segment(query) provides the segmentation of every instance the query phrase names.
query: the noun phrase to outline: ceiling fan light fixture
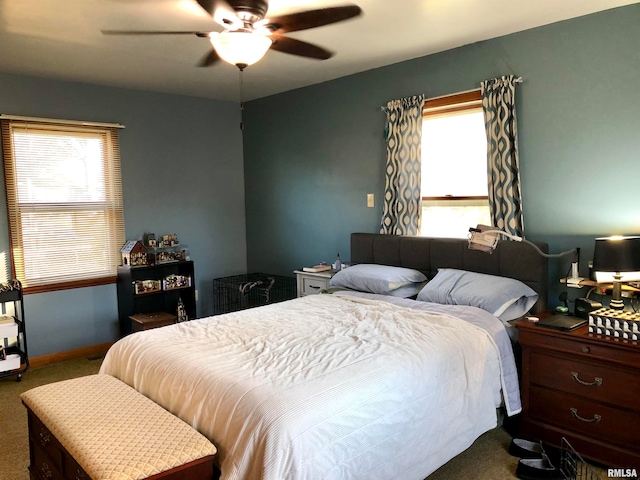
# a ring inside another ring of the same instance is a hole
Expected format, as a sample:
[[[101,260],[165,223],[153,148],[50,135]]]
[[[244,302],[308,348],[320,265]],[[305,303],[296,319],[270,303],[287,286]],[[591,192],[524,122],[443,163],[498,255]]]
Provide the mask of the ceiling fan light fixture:
[[[225,32],[210,36],[210,41],[220,58],[233,65],[240,66],[246,66],[251,65],[259,61],[266,53],[272,45],[272,40],[264,35],[258,33],[247,31],[223,31]]]

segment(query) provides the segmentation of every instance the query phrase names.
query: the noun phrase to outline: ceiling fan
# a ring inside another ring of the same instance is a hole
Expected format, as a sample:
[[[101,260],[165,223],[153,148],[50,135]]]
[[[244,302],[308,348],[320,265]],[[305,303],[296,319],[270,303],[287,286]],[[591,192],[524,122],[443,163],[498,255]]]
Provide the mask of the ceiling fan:
[[[282,35],[285,33],[314,28],[346,20],[362,14],[361,8],[353,4],[305,11],[267,18],[268,0],[197,0],[198,4],[213,17],[214,21],[224,28],[223,32],[209,31],[147,31],[125,30],[102,30],[104,35],[194,35],[209,39],[214,48],[197,64],[204,67],[212,65],[221,59],[237,66],[240,70],[260,60],[270,48],[283,53],[321,60],[329,59],[333,53],[319,46]]]

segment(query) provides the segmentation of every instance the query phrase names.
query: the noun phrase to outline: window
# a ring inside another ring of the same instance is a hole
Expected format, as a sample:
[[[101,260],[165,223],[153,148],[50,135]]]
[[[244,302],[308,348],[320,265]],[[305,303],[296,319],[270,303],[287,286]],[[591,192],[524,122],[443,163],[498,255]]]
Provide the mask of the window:
[[[487,157],[487,143],[480,94],[480,90],[471,92],[444,97],[426,101],[423,116],[422,147],[422,215],[421,232],[423,236],[462,238],[466,237],[470,226],[481,224],[491,225],[491,221],[488,200]]]
[[[10,119],[1,119],[2,141],[12,255],[12,274],[22,282],[25,293],[32,293],[103,284],[115,282],[117,265],[120,259],[119,251],[125,240],[118,135],[117,127],[109,126],[57,123],[35,119],[23,120],[18,117]]]

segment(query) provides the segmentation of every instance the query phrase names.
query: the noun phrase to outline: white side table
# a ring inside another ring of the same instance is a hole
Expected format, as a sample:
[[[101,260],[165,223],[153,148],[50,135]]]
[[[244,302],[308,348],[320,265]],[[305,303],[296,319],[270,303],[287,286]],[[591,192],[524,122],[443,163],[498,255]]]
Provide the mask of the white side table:
[[[332,277],[337,271],[332,270],[314,273],[315,272],[305,272],[301,270],[295,270],[297,285],[297,296],[300,297],[308,295],[317,294],[329,288],[329,282]]]

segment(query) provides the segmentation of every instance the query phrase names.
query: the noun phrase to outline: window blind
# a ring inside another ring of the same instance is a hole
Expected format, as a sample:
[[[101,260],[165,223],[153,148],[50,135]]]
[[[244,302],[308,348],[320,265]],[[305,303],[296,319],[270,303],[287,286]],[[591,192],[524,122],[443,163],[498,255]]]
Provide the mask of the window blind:
[[[19,120],[4,120],[0,120],[12,257],[13,275],[22,282],[25,294],[115,282],[117,266],[120,262],[120,249],[125,241],[119,146],[117,128]]]
[[[473,91],[456,94],[425,100],[423,111],[423,118],[443,116],[458,112],[473,111],[477,109],[481,109],[482,105],[481,93],[479,89]]]

